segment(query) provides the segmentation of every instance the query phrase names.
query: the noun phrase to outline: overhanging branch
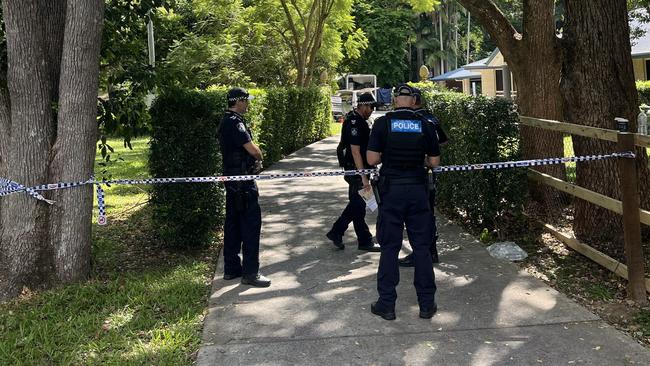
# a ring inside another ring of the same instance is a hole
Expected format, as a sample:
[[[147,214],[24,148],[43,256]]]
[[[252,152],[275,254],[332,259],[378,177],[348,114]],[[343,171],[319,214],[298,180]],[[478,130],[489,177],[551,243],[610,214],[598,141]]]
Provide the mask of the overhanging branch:
[[[492,0],[458,0],[459,3],[468,10],[480,23],[484,28],[496,42],[502,53],[511,59],[517,56],[518,50],[518,43],[521,39],[521,36],[510,22]]]

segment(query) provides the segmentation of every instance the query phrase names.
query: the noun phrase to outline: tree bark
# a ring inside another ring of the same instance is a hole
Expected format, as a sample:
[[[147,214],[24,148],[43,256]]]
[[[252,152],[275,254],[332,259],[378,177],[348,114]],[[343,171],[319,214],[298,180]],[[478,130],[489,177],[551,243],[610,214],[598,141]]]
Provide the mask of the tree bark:
[[[8,152],[8,146],[10,141],[11,133],[10,129],[11,125],[10,106],[9,93],[7,89],[7,79],[6,70],[1,70],[0,73],[0,177],[6,177],[5,166],[5,162]]]
[[[46,182],[52,131],[52,113],[49,83],[44,15],[38,1],[14,0],[5,0],[2,4],[6,30],[8,61],[7,85],[10,97],[11,111],[11,134],[4,164],[7,178],[28,186]],[[41,245],[47,238],[47,208],[45,203],[40,202],[25,194],[18,194],[5,197],[0,201],[0,209],[2,213],[0,225],[0,300],[12,297],[21,292],[23,286],[30,286],[45,282],[46,278],[39,278],[37,262],[40,256]]]
[[[458,0],[462,5],[473,14],[496,42],[514,76],[515,83],[519,86],[517,92],[517,104],[522,115],[555,120],[562,120],[562,100],[559,90],[559,84],[561,76],[561,51],[555,31],[554,14],[554,0],[524,0],[523,34],[519,34],[498,8],[492,1],[474,0]],[[525,158],[530,159],[545,157],[561,157],[564,152],[562,134],[534,128],[522,127],[522,148]],[[531,185],[531,193],[533,198],[541,203],[543,207],[548,208],[548,214],[553,216],[559,206],[561,196],[557,191],[549,187]],[[562,179],[566,178],[563,166],[536,167],[540,171]]]
[[[51,2],[8,0],[3,2],[7,39],[8,68],[7,77],[7,94],[0,89],[0,143],[0,170],[7,178],[28,186],[50,182],[84,180],[92,176],[97,132],[96,115],[96,103],[99,75],[99,60],[104,4],[103,0],[70,1],[56,0]],[[90,262],[92,198],[92,186],[46,193],[57,202],[52,207],[25,194],[20,194],[4,197],[0,202],[0,301],[15,297],[24,287],[41,288],[57,283],[79,280],[88,274]],[[54,115],[52,105],[57,105],[58,115]],[[9,118],[2,118],[6,111],[10,111]],[[2,102],[8,94],[8,102]]]
[[[564,45],[566,56],[563,63],[562,95],[565,101],[565,114],[569,122],[610,129],[614,128],[614,117],[625,117],[631,122],[630,131],[636,131],[637,99],[630,47],[627,5],[625,0],[593,0],[589,2],[567,0]],[[622,238],[621,216],[582,200],[576,200],[574,230],[578,238],[605,249],[601,243]],[[577,185],[620,200],[620,192],[615,160],[577,164]],[[573,145],[576,154],[585,155],[616,151],[615,143],[575,136]],[[637,149],[641,194],[641,206],[647,208],[650,202],[650,178],[645,151]],[[623,246],[615,246],[606,252],[622,257]]]
[[[65,29],[65,40],[62,53],[59,110],[58,115],[58,136],[53,149],[53,157],[50,169],[52,181],[74,181],[89,179],[93,173],[97,133],[96,110],[99,73],[99,61],[103,22],[104,0],[86,0],[82,2],[68,1]],[[91,228],[93,196],[93,186],[86,186],[81,188],[56,191],[52,198],[57,202],[50,210],[50,234],[51,246],[54,250],[55,275],[59,282],[70,282],[85,278],[90,268]]]
[[[517,59],[507,58],[508,66],[513,71],[514,79],[517,84],[517,102],[521,115],[563,121],[562,100],[559,88],[561,73],[562,52],[555,31],[554,8],[554,0],[525,0],[523,6],[524,13],[522,41]],[[523,155],[527,159],[551,157],[560,157],[564,155],[564,147],[563,134],[538,128],[522,126],[521,130]],[[532,198],[542,204],[548,217],[557,216],[562,202],[562,197],[559,191],[545,185],[531,183],[529,189]],[[536,170],[564,180],[566,177],[564,164],[534,168]]]
[[[49,77],[50,89],[52,93],[52,101],[59,101],[59,85],[64,34],[65,33],[66,5],[67,0],[49,0],[42,2],[46,18],[45,25],[45,31],[48,36],[48,40],[46,44],[47,48],[49,71]],[[53,138],[56,134],[56,114],[52,120],[54,133]]]

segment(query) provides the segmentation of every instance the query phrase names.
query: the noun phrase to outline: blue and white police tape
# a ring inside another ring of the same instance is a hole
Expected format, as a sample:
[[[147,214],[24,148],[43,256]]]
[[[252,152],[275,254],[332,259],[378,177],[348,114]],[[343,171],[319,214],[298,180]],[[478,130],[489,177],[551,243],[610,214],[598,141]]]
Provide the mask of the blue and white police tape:
[[[98,199],[98,224],[104,226],[107,222],[106,217],[105,194],[101,186],[122,185],[155,184],[194,183],[214,183],[234,181],[246,181],[307,178],[319,177],[364,175],[377,173],[377,169],[365,169],[361,170],[300,172],[254,175],[220,176],[194,177],[137,179],[97,180],[93,178],[85,181],[53,183],[30,187],[26,187],[16,182],[0,177],[0,197],[18,193],[25,192],[37,199],[52,204],[56,202],[44,198],[39,192],[77,187],[87,185],[95,185]],[[555,158],[549,158],[515,161],[461,165],[440,166],[431,170],[436,173],[463,171],[488,170],[553,165],[575,162],[595,161],[616,158],[635,158],[635,154],[630,152],[608,154]]]

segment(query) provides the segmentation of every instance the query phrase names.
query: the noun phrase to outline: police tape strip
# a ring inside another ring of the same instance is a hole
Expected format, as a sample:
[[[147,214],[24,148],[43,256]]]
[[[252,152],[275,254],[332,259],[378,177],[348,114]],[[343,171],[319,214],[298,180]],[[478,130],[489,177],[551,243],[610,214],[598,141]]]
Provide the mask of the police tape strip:
[[[213,183],[237,181],[248,181],[286,179],[340,176],[366,175],[376,173],[378,169],[365,169],[361,170],[300,172],[254,175],[220,176],[196,177],[164,178],[134,179],[100,180],[90,179],[85,181],[53,183],[30,187],[26,187],[16,182],[0,177],[0,197],[18,193],[25,192],[36,199],[51,204],[56,202],[45,198],[37,192],[72,188],[87,185],[95,185],[97,194],[99,215],[98,220],[98,225],[105,225],[107,222],[105,202],[105,194],[102,186],[121,185],[194,183]],[[564,164],[565,163],[603,160],[615,158],[635,158],[634,152],[624,152],[611,154],[553,158],[549,158],[515,161],[461,165],[440,166],[432,169],[435,173],[484,170],[490,170]]]

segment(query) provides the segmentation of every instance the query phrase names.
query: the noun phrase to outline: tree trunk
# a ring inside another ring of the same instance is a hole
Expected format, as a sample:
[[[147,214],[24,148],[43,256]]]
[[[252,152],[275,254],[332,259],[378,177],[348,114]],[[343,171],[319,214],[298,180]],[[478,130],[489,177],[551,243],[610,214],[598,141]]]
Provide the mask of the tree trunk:
[[[2,3],[6,28],[8,61],[7,82],[8,95],[0,90],[0,172],[9,179],[28,186],[50,182],[84,180],[92,175],[96,137],[96,100],[98,87],[99,59],[104,2],[100,0],[74,1],[57,0],[50,2],[7,0]],[[0,202],[0,301],[15,297],[24,287],[37,288],[46,287],[58,282],[69,282],[85,277],[89,269],[91,238],[92,186],[46,193],[57,201],[52,207],[25,194],[19,194],[3,197]],[[57,127],[52,105],[58,105]]]
[[[513,71],[514,79],[517,84],[517,102],[521,115],[563,121],[562,108],[562,101],[559,88],[559,81],[561,77],[561,50],[555,33],[554,12],[554,0],[532,1],[524,1],[523,42],[519,59],[508,62],[509,68]],[[532,159],[550,157],[562,157],[564,153],[563,135],[561,133],[530,127],[522,126],[521,130],[523,151],[525,159]],[[547,186],[530,182],[530,193],[532,198],[541,203],[549,217],[557,216],[562,200],[559,191]],[[566,177],[564,164],[534,168],[539,171],[564,180]]]
[[[1,70],[0,73],[0,177],[6,177],[5,166],[5,160],[7,156],[11,133],[10,132],[11,121],[10,110],[9,93],[7,89],[7,79],[6,70]]]
[[[65,26],[65,40],[62,54],[59,109],[58,116],[58,137],[53,148],[53,157],[50,169],[52,182],[86,180],[93,174],[93,170],[97,137],[97,96],[99,76],[99,58],[102,33],[104,0],[86,0],[82,2],[69,1],[67,9],[68,16]],[[51,246],[54,250],[54,260],[56,277],[59,282],[76,281],[86,276],[90,268],[91,228],[93,196],[93,186],[86,186],[80,188],[56,191],[52,197],[57,203],[50,209],[50,234]]]
[[[622,117],[631,121],[630,131],[636,131],[637,100],[629,39],[627,4],[625,0],[593,0],[589,2],[566,0],[565,45],[566,55],[563,65],[562,94],[565,101],[565,114],[569,122],[610,129],[614,128],[614,117]],[[576,200],[574,230],[579,239],[596,244],[605,241],[620,239],[622,235],[621,216],[582,200]],[[577,163],[577,185],[620,200],[620,193],[615,160],[608,161]],[[576,154],[583,155],[605,153],[615,151],[615,143],[575,136],[573,140]],[[650,182],[646,155],[642,148],[637,150],[640,171],[641,205],[647,208],[650,200]],[[617,246],[606,252],[622,257],[623,247]]]
[[[517,104],[522,115],[547,119],[562,120],[562,101],[559,91],[559,84],[561,76],[561,50],[555,33],[554,12],[554,0],[524,0],[523,35],[518,33],[492,1],[476,0],[458,0],[461,4],[473,14],[496,42],[514,76],[514,80],[517,84]],[[564,156],[563,139],[561,134],[541,129],[522,127],[522,150],[526,159]],[[555,214],[561,201],[559,192],[551,188],[539,185],[531,185],[531,196],[547,208],[549,216]],[[537,167],[536,169],[561,179],[565,178],[564,166]]]
[[[50,88],[53,94],[52,100],[59,100],[59,85],[61,66],[61,61],[65,29],[66,11],[66,4],[67,0],[47,0],[43,4],[47,20],[45,24],[48,40],[46,44],[47,48],[49,67]]]
[[[8,61],[7,85],[10,97],[11,134],[4,164],[4,170],[8,178],[27,186],[41,184],[47,180],[50,145],[52,133],[52,123],[51,92],[49,83],[44,15],[38,1],[6,0],[2,3],[6,30]],[[25,194],[17,194],[0,199],[1,220],[0,228],[0,300],[12,297],[21,292],[23,286],[33,286],[46,281],[40,274],[44,272],[38,265],[43,243],[47,242],[47,205]]]

